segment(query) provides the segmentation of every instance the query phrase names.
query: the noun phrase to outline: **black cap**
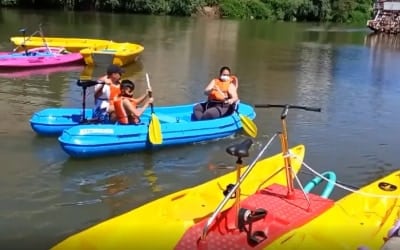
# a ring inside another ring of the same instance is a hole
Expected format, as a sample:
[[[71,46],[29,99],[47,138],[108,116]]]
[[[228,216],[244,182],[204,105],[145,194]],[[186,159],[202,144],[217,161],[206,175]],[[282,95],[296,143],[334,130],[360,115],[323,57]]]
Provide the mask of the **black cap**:
[[[109,67],[108,65],[107,71],[107,75],[110,75],[114,73],[118,73],[120,74],[124,73],[124,70],[120,67],[118,65],[112,64]]]
[[[123,88],[128,87],[132,89],[133,91],[135,88],[135,84],[131,81],[127,79],[125,79],[121,81],[121,86],[120,84],[121,88]]]

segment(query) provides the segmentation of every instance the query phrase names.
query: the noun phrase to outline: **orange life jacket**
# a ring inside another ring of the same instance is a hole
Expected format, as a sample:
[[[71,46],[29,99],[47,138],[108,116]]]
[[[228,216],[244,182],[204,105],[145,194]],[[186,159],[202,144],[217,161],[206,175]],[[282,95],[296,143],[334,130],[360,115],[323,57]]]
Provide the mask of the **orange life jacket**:
[[[111,84],[110,85],[110,94],[109,99],[111,103],[115,98],[119,96],[121,92],[120,90],[120,86],[119,85]]]
[[[228,81],[222,81],[222,80],[218,78],[214,79],[215,86],[221,90],[221,91],[216,90],[212,90],[209,94],[208,99],[210,101],[224,101],[229,98],[229,95],[228,90],[231,83],[236,85],[237,84],[236,77],[232,76],[231,76]]]
[[[97,99],[101,100],[105,100],[110,102],[111,105],[112,103],[112,102],[119,94],[120,96],[120,85],[117,85],[112,83],[108,85],[109,87],[109,95],[106,99],[104,95],[105,94],[99,93],[95,93],[95,100]],[[102,78],[99,79],[102,80]]]
[[[139,118],[133,115],[134,116],[128,116],[123,105],[123,100],[128,99],[131,104],[132,104],[135,109],[137,105],[137,104],[135,100],[133,98],[123,97],[116,97],[114,101],[113,102],[115,112],[117,119],[117,121],[121,124],[136,124],[140,122]]]

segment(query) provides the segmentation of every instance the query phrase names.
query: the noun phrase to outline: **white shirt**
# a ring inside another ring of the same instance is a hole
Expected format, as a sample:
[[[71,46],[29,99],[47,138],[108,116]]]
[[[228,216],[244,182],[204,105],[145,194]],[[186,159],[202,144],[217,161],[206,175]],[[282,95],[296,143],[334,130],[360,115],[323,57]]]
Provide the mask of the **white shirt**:
[[[95,99],[95,109],[105,109],[108,111],[110,105],[109,101],[110,97],[110,86],[106,84],[96,84],[94,88],[94,89],[96,93],[102,86],[101,95]]]

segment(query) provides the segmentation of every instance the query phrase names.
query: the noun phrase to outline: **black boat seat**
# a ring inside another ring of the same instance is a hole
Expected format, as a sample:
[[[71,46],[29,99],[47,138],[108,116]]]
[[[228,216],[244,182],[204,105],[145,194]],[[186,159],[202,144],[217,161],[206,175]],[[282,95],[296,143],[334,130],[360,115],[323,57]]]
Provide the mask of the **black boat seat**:
[[[78,80],[77,83],[78,86],[84,88],[91,87],[96,85],[100,83],[101,82],[99,82],[95,80]]]
[[[242,158],[244,157],[248,157],[249,155],[249,150],[251,146],[253,143],[252,139],[249,138],[240,143],[232,145],[226,148],[226,152],[231,155],[234,156]]]

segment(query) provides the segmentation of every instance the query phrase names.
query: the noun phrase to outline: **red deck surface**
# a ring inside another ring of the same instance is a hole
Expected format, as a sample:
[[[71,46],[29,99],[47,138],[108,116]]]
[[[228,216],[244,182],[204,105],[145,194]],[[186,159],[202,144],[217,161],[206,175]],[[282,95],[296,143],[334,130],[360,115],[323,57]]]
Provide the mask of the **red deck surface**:
[[[294,199],[286,199],[287,187],[278,184],[274,184],[241,201],[240,207],[254,210],[258,208],[262,208],[266,210],[267,214],[263,219],[253,222],[252,227],[252,232],[258,231],[262,231],[267,235],[267,239],[254,246],[250,245],[247,240],[247,232],[241,232],[237,229],[233,229],[235,224],[236,214],[234,206],[226,211],[220,214],[209,229],[206,240],[199,243],[200,238],[205,224],[208,218],[206,218],[190,228],[176,245],[175,249],[200,249],[204,250],[235,249],[262,249],[276,239],[289,231],[307,223],[331,207],[335,202],[331,200],[322,198],[318,195],[310,194],[308,196],[311,203],[310,209],[308,209],[308,204],[301,190],[295,190]]]

